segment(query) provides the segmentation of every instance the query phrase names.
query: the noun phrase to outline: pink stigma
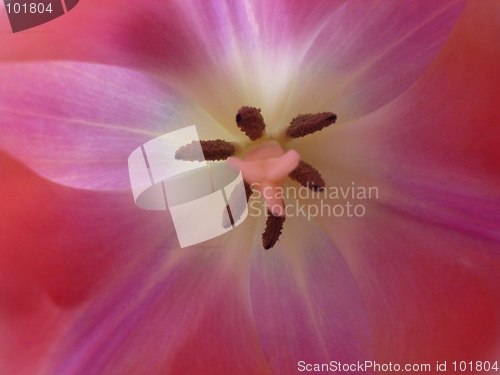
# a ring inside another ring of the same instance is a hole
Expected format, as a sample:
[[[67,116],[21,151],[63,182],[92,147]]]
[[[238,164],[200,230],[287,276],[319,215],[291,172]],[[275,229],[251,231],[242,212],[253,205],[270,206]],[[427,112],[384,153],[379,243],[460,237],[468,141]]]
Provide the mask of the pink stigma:
[[[290,150],[285,152],[278,142],[272,140],[256,144],[248,148],[242,160],[234,157],[227,158],[228,163],[238,166],[242,173],[243,179],[255,189],[260,192],[269,211],[275,216],[284,216],[285,212],[282,197],[283,191],[281,190],[285,179],[290,173],[296,169],[299,164],[300,156],[298,152],[294,150]]]

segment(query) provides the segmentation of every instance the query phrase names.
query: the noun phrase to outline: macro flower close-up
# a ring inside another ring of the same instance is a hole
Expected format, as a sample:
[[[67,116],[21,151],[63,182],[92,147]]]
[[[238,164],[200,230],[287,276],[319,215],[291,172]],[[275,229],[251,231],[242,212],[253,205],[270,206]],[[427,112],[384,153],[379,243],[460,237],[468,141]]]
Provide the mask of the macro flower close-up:
[[[69,13],[37,27],[12,33],[6,7],[0,10],[0,375],[253,374],[427,372],[496,373],[500,367],[500,56],[500,1],[483,1],[228,0],[82,0]],[[239,225],[207,241],[181,249],[170,211],[146,211],[135,205],[128,162],[129,155],[154,138],[195,124],[206,160],[240,168],[246,188],[249,214]]]

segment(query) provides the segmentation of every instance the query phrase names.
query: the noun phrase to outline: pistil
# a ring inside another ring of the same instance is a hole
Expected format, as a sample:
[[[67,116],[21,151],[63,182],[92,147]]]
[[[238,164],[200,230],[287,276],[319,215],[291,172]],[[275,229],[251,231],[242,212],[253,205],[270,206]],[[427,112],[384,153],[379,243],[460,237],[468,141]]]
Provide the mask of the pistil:
[[[300,156],[298,152],[294,150],[290,150],[285,152],[278,142],[274,141],[267,141],[250,147],[245,154],[243,160],[232,157],[228,158],[228,163],[238,166],[240,169],[244,180],[261,193],[268,209],[275,216],[284,216],[284,207],[283,202],[280,196],[280,190],[283,186],[284,181],[289,174],[296,169],[299,164]]]

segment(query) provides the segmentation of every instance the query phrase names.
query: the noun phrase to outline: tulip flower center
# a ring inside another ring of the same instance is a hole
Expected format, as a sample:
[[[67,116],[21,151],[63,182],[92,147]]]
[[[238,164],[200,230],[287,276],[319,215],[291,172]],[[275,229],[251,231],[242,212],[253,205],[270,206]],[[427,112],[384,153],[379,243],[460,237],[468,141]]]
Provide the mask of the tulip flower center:
[[[247,202],[255,188],[264,199],[268,213],[265,230],[262,236],[263,247],[268,250],[275,245],[281,234],[285,220],[285,209],[281,194],[284,181],[288,177],[304,186],[313,190],[320,190],[324,188],[325,183],[319,172],[311,165],[302,160],[298,152],[292,149],[285,152],[280,143],[274,140],[265,140],[265,131],[266,125],[260,109],[245,106],[238,111],[236,117],[237,126],[255,143],[246,149],[242,159],[234,157],[237,149],[235,144],[221,139],[205,141],[200,141],[203,157],[198,151],[200,146],[195,142],[181,147],[176,151],[175,158],[183,160],[200,161],[207,160],[212,161],[227,160],[228,163],[239,167],[243,177]],[[302,114],[295,117],[291,122],[284,134],[284,139],[300,138],[320,130],[336,122],[336,115],[330,112],[323,112],[314,114]],[[230,223],[224,218],[222,224],[225,228],[243,213],[241,212],[232,212],[228,205],[227,214],[221,215],[225,218],[229,217]],[[238,189],[232,193],[238,195]]]

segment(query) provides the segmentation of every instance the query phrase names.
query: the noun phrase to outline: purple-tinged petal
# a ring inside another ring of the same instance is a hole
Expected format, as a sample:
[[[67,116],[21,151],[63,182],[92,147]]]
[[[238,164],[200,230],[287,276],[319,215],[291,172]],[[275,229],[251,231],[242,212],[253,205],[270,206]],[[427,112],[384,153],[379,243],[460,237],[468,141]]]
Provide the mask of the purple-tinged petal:
[[[1,31],[5,34],[0,43],[3,61],[52,60],[75,60],[144,68],[154,68],[192,72],[192,67],[201,68],[207,63],[212,64],[221,59],[220,53],[226,53],[241,45],[251,50],[264,46],[271,52],[273,48],[289,48],[309,40],[312,30],[316,30],[346,0],[317,0],[305,2],[300,0],[278,0],[271,2],[246,0],[236,1],[206,0],[171,1],[153,0],[143,3],[125,2],[117,0],[87,0],[79,3],[77,11],[26,32],[9,35],[10,29],[6,12],[0,18]]]
[[[166,213],[140,211],[135,205],[128,191],[116,193],[83,191],[60,186],[43,179],[4,153],[0,153],[0,165],[2,180],[0,187],[0,372],[8,374],[35,373],[33,369],[41,366],[52,349],[54,343],[64,332],[71,322],[76,307],[100,291],[103,286],[132,267],[135,261],[151,254],[150,248],[160,244],[168,244],[175,239]]]
[[[468,6],[464,15],[440,56],[425,75],[414,86],[392,102],[368,116],[333,130],[330,135],[333,143],[325,141],[328,137],[311,139],[314,148],[297,147],[298,151],[319,168],[334,168],[336,174],[348,170],[352,177],[361,176],[378,186],[381,195],[387,204],[454,229],[498,241],[500,237],[498,230],[500,223],[500,194],[498,188],[500,181],[500,134],[498,130],[500,119],[500,110],[496,103],[500,90],[500,50],[494,42],[500,35],[500,28],[491,15],[499,16],[500,12],[493,4],[485,2],[483,6]],[[330,147],[331,152],[328,156],[319,151]]]
[[[298,52],[298,58],[303,60],[285,111],[282,120],[283,125],[298,113],[328,110],[338,114],[338,123],[342,123],[364,115],[378,108],[392,100],[413,84],[429,66],[438,54],[461,13],[465,2],[460,0],[435,2],[420,0],[409,3],[396,0],[379,2],[349,1],[331,16],[306,50]]]
[[[257,329],[265,354],[274,373],[290,374],[298,372],[299,361],[310,363],[329,364],[331,360],[349,364],[372,359],[375,353],[371,328],[363,298],[348,267],[332,241],[316,223],[300,215],[287,215],[282,236],[276,245],[269,251],[263,251],[258,240],[253,252],[250,279],[252,307]]]
[[[378,361],[402,363],[432,363],[447,361],[451,362],[459,358],[465,361],[476,360],[480,358],[496,360],[492,353],[500,339],[498,320],[500,312],[500,258],[498,243],[439,225],[384,204],[365,204],[367,213],[364,217],[342,221],[333,226],[325,219],[321,222],[328,227],[329,234],[334,238],[354,275],[366,303],[374,333]]]
[[[46,60],[71,60],[102,63],[138,69],[160,76],[199,104],[222,124],[234,124],[234,113],[243,105],[262,107],[266,103],[268,120],[276,122],[285,103],[297,68],[296,50],[307,42],[312,30],[316,30],[344,1],[321,0],[304,2],[283,0],[270,2],[243,0],[238,2],[213,0],[207,1],[169,1],[155,0],[139,3],[114,0],[87,0],[79,3],[78,8],[64,16],[30,31],[9,35],[6,14],[2,15],[2,30],[6,32],[0,41],[1,58],[5,61]]]
[[[55,184],[40,177],[9,156],[1,153],[2,182],[0,198],[2,199],[0,229],[2,234],[1,263],[6,272],[15,271],[19,277],[30,277],[34,283],[43,285],[53,300],[60,305],[70,305],[85,298],[100,280],[112,278],[114,272],[109,269],[110,262],[117,260],[126,261],[142,254],[137,249],[143,247],[147,250],[152,245],[176,239],[167,212],[152,212],[139,209],[134,203],[129,191],[99,193],[94,191],[73,189]],[[119,262],[114,264],[118,273],[120,266]]]
[[[255,227],[250,220],[237,227],[239,231],[206,243],[196,248],[176,249],[177,242],[168,213],[139,210],[134,204],[129,192],[94,192],[63,187],[45,180],[8,156],[1,154],[0,165],[3,178],[0,188],[0,236],[2,243],[0,256],[0,372],[8,374],[135,374],[142,373],[271,374],[256,333],[250,305],[248,280],[249,246],[241,243]]]
[[[384,361],[419,363],[460,359],[466,361],[482,358],[498,359],[500,302],[500,215],[499,134],[500,111],[497,104],[500,84],[500,49],[498,44],[500,7],[493,2],[470,2],[440,55],[426,73],[409,89],[395,100],[367,116],[329,131],[332,138],[312,138],[313,148],[296,149],[320,170],[331,170],[325,177],[327,186],[350,186],[353,180],[357,186],[378,188],[378,197],[372,197],[372,201],[360,199],[355,202],[366,206],[366,215],[359,218],[317,218],[343,254],[353,273],[365,300],[374,332],[378,359]],[[328,147],[332,151],[327,154],[323,151]]]
[[[166,85],[148,76],[125,69],[92,64],[70,63],[47,63],[3,64],[0,73],[0,133],[0,147],[21,160],[43,176],[58,182],[75,187],[97,189],[122,189],[130,187],[127,162],[130,153],[147,141],[176,129],[195,124],[201,138],[219,137],[227,138],[227,133],[207,114],[196,105]]]
[[[53,356],[50,373],[72,375],[160,373],[177,374],[271,374],[256,332],[249,297],[248,273],[249,255],[249,245],[238,235],[232,233],[222,239],[216,239],[192,248],[157,252],[153,258],[138,260],[134,271],[119,278],[101,295],[97,295],[80,311],[80,315],[59,344]],[[242,231],[253,230],[254,224],[245,222],[247,228]]]

